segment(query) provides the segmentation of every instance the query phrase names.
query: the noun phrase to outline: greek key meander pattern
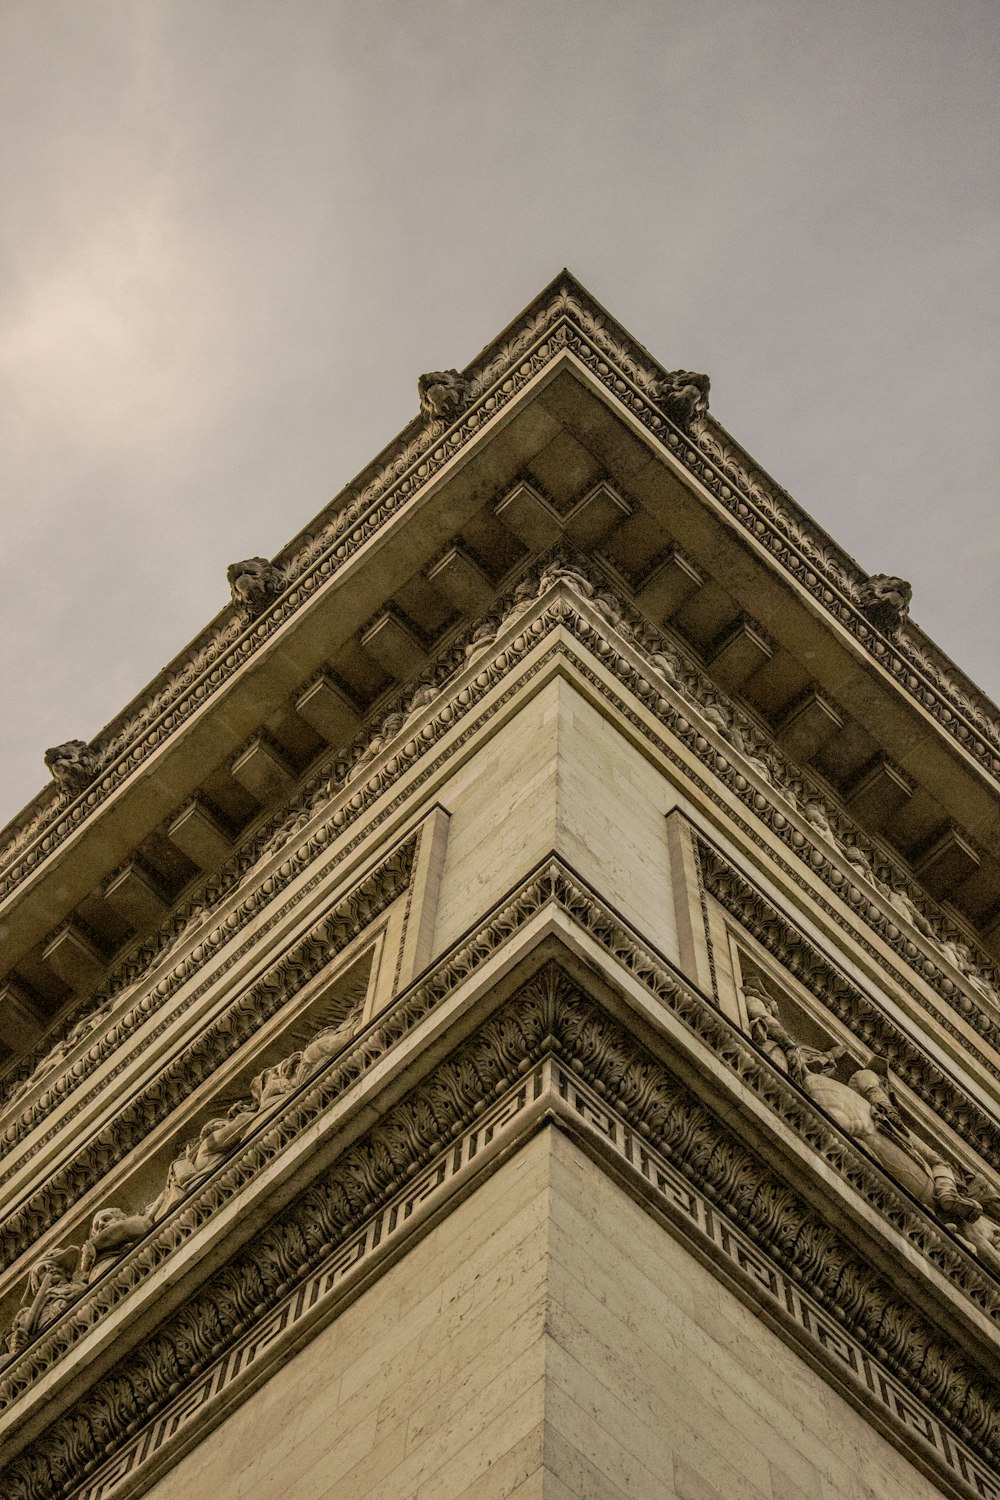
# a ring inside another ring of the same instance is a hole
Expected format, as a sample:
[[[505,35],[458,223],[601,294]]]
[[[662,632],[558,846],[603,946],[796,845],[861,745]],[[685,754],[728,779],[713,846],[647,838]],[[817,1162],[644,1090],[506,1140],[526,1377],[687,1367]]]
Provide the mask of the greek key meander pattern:
[[[753,1088],[884,1216],[985,1311],[1000,1318],[1000,1293],[991,1277],[920,1211],[891,1189],[865,1158],[835,1128],[822,1124],[814,1107],[781,1075],[762,1061],[755,1049],[662,958],[607,909],[593,891],[558,859],[521,885],[471,940],[435,967],[425,980],[399,999],[358,1042],[314,1081],[308,1092],[285,1111],[279,1121],[221,1171],[195,1199],[177,1211],[47,1335],[4,1371],[0,1383],[0,1407],[23,1394],[39,1377],[235,1193],[275,1154],[363,1074],[520,928],[548,904],[559,907],[685,1023],[746,1084]],[[975,1113],[969,1101],[965,1114],[953,1108],[952,1122],[976,1143],[990,1144],[984,1124],[974,1131]],[[910,1074],[919,1083],[925,1077],[916,1066],[922,1060],[914,1049],[909,1052]],[[923,1087],[934,1096],[939,1076],[927,1065],[930,1080]]]
[[[556,600],[529,622],[508,649],[486,663],[473,659],[479,671],[463,690],[467,701],[460,705],[454,697],[436,710],[435,717],[357,790],[345,764],[339,793],[350,793],[343,802],[329,790],[323,773],[312,777],[295,802],[300,817],[331,809],[321,824],[201,940],[191,952],[58,1079],[2,1134],[3,1143],[12,1145],[32,1128],[39,1118],[106,1057],[128,1032],[143,1023],[152,1006],[162,1004],[184,980],[274,897],[350,823],[356,821],[427,748],[461,718],[469,718],[474,705],[537,644],[546,631],[564,624],[603,661],[712,772],[711,782],[697,777],[663,737],[653,734],[627,701],[616,695],[615,705],[720,807],[725,806],[713,785],[722,780],[810,871],[807,881],[786,862],[781,865],[815,899],[818,877],[913,968],[945,998],[992,1047],[979,1060],[998,1079],[1000,1072],[990,1053],[1000,1046],[1000,1028],[979,1000],[952,979],[925,953],[928,946],[919,933],[907,933],[894,906],[871,899],[881,892],[869,889],[848,860],[832,858],[806,819],[788,817],[788,798],[797,813],[803,801],[820,795],[752,725],[739,725],[739,733],[781,770],[785,800],[775,800],[773,784],[754,774],[754,764],[722,738],[719,750],[717,727],[691,722],[691,712],[724,705],[734,724],[738,721],[723,694],[688,660],[684,661],[683,696],[674,692],[667,683],[657,687],[648,657],[657,642],[681,660],[683,654],[644,621],[634,628],[622,619],[619,632],[610,628],[606,613],[594,615],[573,595],[574,608]],[[954,937],[956,931],[888,859],[885,850],[861,836],[842,812],[832,815],[831,836],[839,854],[853,848],[878,861],[877,877],[932,914],[944,939]],[[296,820],[287,813],[271,822],[209,885],[216,901],[248,872],[276,830]],[[460,640],[438,665],[438,681],[444,683],[466,657]],[[399,796],[368,828],[358,832],[337,858],[343,858],[400,804]],[[968,1048],[969,1034],[935,1009],[935,1018]],[[846,921],[838,908],[827,902],[824,908],[858,941],[856,923]],[[895,969],[892,976],[926,1009],[926,997]],[[120,983],[135,984],[143,969],[142,962],[129,965]],[[461,747],[486,717],[474,717],[450,753]],[[753,825],[738,819],[741,828],[763,849],[763,841]],[[177,917],[158,945],[177,943]],[[365,755],[365,730],[352,747],[356,755]],[[425,770],[417,785],[442,763],[440,755]],[[884,957],[861,939],[862,945],[884,966]],[[150,964],[158,951],[156,942],[145,951]],[[584,662],[580,667],[595,684],[598,680]],[[269,926],[288,909],[287,905],[267,921]],[[15,1076],[22,1076],[34,1060],[32,1056]],[[311,881],[307,891],[323,876],[326,866]],[[104,991],[113,994],[119,985],[113,981]],[[621,628],[626,634],[628,645],[619,638]],[[498,635],[509,615],[497,624]],[[196,900],[193,917],[202,911]],[[412,727],[404,723],[401,736]]]
[[[920,1209],[904,1198],[857,1148],[782,1074],[765,1061],[747,1039],[615,918],[576,877],[554,860],[511,900],[452,964],[438,971],[386,1020],[382,1039],[365,1038],[288,1105],[279,1120],[263,1131],[103,1279],[4,1371],[0,1392],[4,1405],[26,1394],[39,1377],[85,1337],[118,1302],[213,1215],[220,1206],[250,1182],[255,1173],[334,1103],[343,1087],[359,1078],[371,1056],[385,1049],[385,1037],[401,1037],[452,985],[494,949],[498,936],[509,937],[549,900],[557,903],[713,1051],[727,1069],[752,1089],[888,1222],[988,1315],[1000,1319],[1000,1290],[992,1278]],[[530,1040],[520,1014],[504,1045],[530,1056]],[[598,1065],[604,1043],[583,1046],[579,1031],[574,1040],[584,1070]],[[622,1096],[622,1076],[615,1072],[612,1089]],[[846,1294],[838,1273],[835,1303]],[[949,1361],[948,1345],[938,1356],[943,1370]],[[550,1020],[537,1030],[547,1037],[556,1021]],[[558,1014],[558,1025],[566,1025],[565,1007]],[[648,1082],[638,1092],[649,1102]],[[928,1348],[928,1337],[922,1334],[920,1347]]]
[[[766,1307],[783,1327],[794,1329],[800,1341],[862,1408],[875,1409],[903,1447],[938,1474],[943,1468],[955,1484],[983,1500],[1000,1500],[1000,1479],[960,1440],[744,1234],[627,1124],[616,1111],[558,1062],[548,1058],[535,1067],[390,1204],[376,1214],[288,1296],[277,1309],[220,1358],[124,1447],[114,1459],[73,1493],[80,1500],[112,1500],[140,1470],[186,1435],[191,1424],[210,1426],[212,1410],[248,1380],[258,1365],[274,1364],[305,1327],[322,1328],[326,1309],[335,1308],[366,1271],[373,1257],[420,1227],[442,1207],[471,1167],[492,1161],[490,1147],[504,1148],[548,1114],[596,1132],[637,1184],[642,1196],[653,1200],[681,1237],[709,1248],[758,1307]]]
[[[654,393],[665,371],[651,364],[622,328],[595,307],[573,283],[559,285],[545,304],[532,310],[505,341],[497,341],[469,376],[471,404],[447,430],[437,421],[418,421],[402,434],[390,459],[374,467],[322,514],[318,531],[291,545],[279,559],[290,587],[249,629],[238,611],[213,631],[207,631],[132,717],[114,724],[107,741],[93,747],[102,767],[97,780],[68,806],[56,791],[32,804],[0,853],[0,863],[9,867],[0,882],[0,896],[7,893],[109,795],[166,736],[225,683],[357,549],[499,413],[545,365],[563,351],[571,351],[725,508],[820,604],[855,636],[861,646],[994,777],[1000,777],[1000,723],[996,709],[912,623],[891,643],[868,625],[854,599],[864,575],[715,422],[708,418],[696,437],[683,433],[657,409]]]
[[[933,1321],[932,1303],[918,1307],[893,1282],[895,1258],[880,1271],[861,1259],[856,1241],[833,1227],[775,1173],[754,1146],[639,1046],[629,1031],[583,995],[555,963],[550,963],[354,1145],[201,1289],[38,1439],[5,1472],[10,1500],[52,1500],[72,1494],[81,1480],[206,1369],[377,1213],[430,1168],[442,1151],[547,1054],[556,1053],[642,1136],[698,1187],[926,1406],[981,1457],[996,1465],[1000,1402],[975,1357],[975,1340],[963,1349]],[[923,1240],[939,1267],[955,1272],[955,1254],[940,1255],[944,1243],[923,1214],[914,1214],[837,1131],[706,1002],[685,987],[677,986],[669,1008],[708,1035],[730,1039],[717,1053],[857,1189],[874,1200],[897,1230],[916,1246]],[[33,1357],[58,1358],[99,1319],[109,1283],[122,1280],[111,1274],[71,1311],[34,1347]],[[259,1134],[260,1161],[270,1160],[303,1124],[336,1098],[328,1077],[319,1088],[289,1102],[281,1127]],[[185,1221],[201,1223],[253,1174],[252,1147],[180,1210]],[[606,923],[609,950],[629,949],[618,920],[599,911],[578,884],[568,884],[564,899],[589,918],[592,936]],[[644,974],[649,960],[633,953],[631,971]],[[537,878],[551,888],[559,873],[551,868]]]

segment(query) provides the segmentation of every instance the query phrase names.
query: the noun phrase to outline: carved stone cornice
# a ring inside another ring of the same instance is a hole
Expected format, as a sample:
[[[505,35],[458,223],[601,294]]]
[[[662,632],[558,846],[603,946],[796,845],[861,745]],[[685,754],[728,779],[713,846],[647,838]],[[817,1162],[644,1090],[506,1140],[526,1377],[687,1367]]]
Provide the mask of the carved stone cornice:
[[[10,1364],[0,1379],[0,1408],[18,1398],[234,1196],[359,1080],[546,907],[559,910],[603,949],[612,963],[631,976],[716,1059],[720,1070],[750,1092],[799,1137],[885,1222],[892,1225],[951,1285],[1000,1326],[1000,1284],[970,1253],[840,1130],[788,1076],[776,1069],[725,1016],[606,906],[585,883],[555,857],[518,889],[479,931],[387,1009],[357,1042],[295,1093],[277,1117],[260,1130],[109,1273],[99,1285]],[[597,1080],[591,1055],[578,1038],[574,1057],[584,1076]],[[619,1079],[614,1095],[621,1107],[631,1098]]]
[[[109,796],[189,715],[204,705],[362,546],[492,422],[549,363],[568,352],[723,506],[732,519],[836,621],[851,633],[860,647],[993,778],[1000,778],[1000,713],[917,628],[907,621],[890,641],[865,618],[862,603],[866,576],[707,414],[700,419],[697,439],[673,423],[656,404],[670,376],[564,272],[463,374],[469,403],[446,433],[433,415],[419,418],[275,560],[284,591],[248,625],[243,609],[230,608],[154,681],[138,705],[117,718],[91,747],[98,771],[93,782],[68,806],[54,793],[43,791],[11,826],[0,852],[0,896],[13,889]]]
[[[765,847],[756,825],[762,822],[788,849],[792,862],[777,861],[883,967],[884,956],[860,937],[858,922],[874,931],[900,957],[905,970],[890,969],[894,980],[997,1079],[998,1012],[945,972],[926,916],[944,940],[958,936],[957,930],[874,841],[861,835],[844,812],[833,812],[821,793],[676,645],[610,594],[596,570],[545,562],[536,576],[520,582],[484,621],[459,636],[438,660],[420,689],[408,688],[331,763],[313,774],[289,807],[257,830],[218,874],[129,958],[93,1004],[137,984],[149,967],[182,941],[190,924],[203,921],[246,883],[241,902],[201,935],[201,941],[61,1074],[48,1081],[40,1099],[1,1134],[0,1141],[11,1147],[210,959],[353,823],[361,828],[338,857],[353,849],[398,805],[400,797],[371,824],[361,827],[362,816],[423,759],[422,781],[485,722],[477,707],[508,676],[505,698],[519,690],[518,667],[553,630],[564,627],[629,693],[615,697],[615,707],[732,817],[717,789],[719,782],[752,813],[753,822],[736,820],[754,842]],[[698,777],[665,736],[654,735],[629,700],[638,699],[701,763],[709,777]],[[905,969],[914,969],[988,1044],[981,1048],[908,978]],[[286,856],[262,881],[250,882],[251,871],[277,848]],[[609,689],[586,660],[574,656],[575,666],[606,696]],[[448,750],[427,762],[426,752],[464,724]],[[861,877],[850,857],[864,854],[879,885]],[[915,917],[904,918],[886,892],[905,897]],[[494,655],[489,648],[517,623],[520,632]],[[823,805],[825,832],[805,814]],[[851,909],[849,921],[837,906],[841,900]],[[821,897],[819,882],[838,900]],[[328,814],[316,827],[309,822],[321,812]],[[41,1048],[19,1070],[27,1073]],[[550,580],[547,568],[563,568]],[[579,592],[580,580],[594,598]]]
[[[487,1165],[493,1139],[506,1155],[520,1136],[553,1118],[614,1171],[619,1181],[703,1256],[916,1462],[956,1495],[990,1496],[999,1452],[1000,1408],[995,1380],[972,1348],[961,1350],[935,1320],[932,1302],[918,1308],[888,1259],[877,1264],[848,1224],[833,1226],[772,1159],[766,1142],[714,1105],[552,963],[508,1000],[262,1228],[179,1307],[166,1307],[162,1322],[67,1408],[27,1413],[19,1433],[29,1445],[2,1473],[8,1500],[62,1500],[72,1492],[96,1500],[128,1493],[135,1470],[178,1433],[187,1447],[197,1412],[219,1420],[233,1385],[269,1347],[278,1358],[334,1314],[382,1240],[443,1210],[456,1175],[478,1155]],[[8,1402],[25,1391],[46,1359],[63,1357],[152,1266],[202,1227],[228,1195],[246,1186],[255,1168],[337,1100],[339,1065],[303,1094],[163,1226],[154,1246],[138,1246],[5,1373],[0,1388]],[[739,1054],[741,1079],[759,1069],[776,1109],[791,1101],[817,1150],[838,1133],[704,1001],[695,997],[708,1027],[723,1027]],[[859,1192],[881,1176],[861,1154],[846,1147],[838,1165]],[[908,1238],[911,1227],[892,1206],[892,1221]]]

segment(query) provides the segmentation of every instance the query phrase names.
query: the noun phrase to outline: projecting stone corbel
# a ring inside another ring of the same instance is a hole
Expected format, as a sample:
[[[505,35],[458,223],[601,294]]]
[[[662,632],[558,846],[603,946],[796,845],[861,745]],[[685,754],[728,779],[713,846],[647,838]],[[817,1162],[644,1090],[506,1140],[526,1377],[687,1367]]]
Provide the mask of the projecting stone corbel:
[[[756,623],[744,616],[721,633],[709,650],[707,665],[713,677],[723,686],[732,689],[738,688],[771,660],[774,651]]]
[[[878,830],[888,825],[914,793],[914,783],[884,757],[878,756],[866,766],[852,782],[845,795],[845,801],[852,814],[867,827]]]
[[[659,623],[668,620],[701,589],[706,580],[704,575],[678,548],[673,548],[657,564],[640,586],[635,596],[637,605],[642,612]]]
[[[176,816],[167,829],[167,838],[201,870],[213,870],[228,856],[231,846],[230,835],[220,823],[211,808],[200,798],[195,798]]]
[[[0,1024],[6,1044],[16,1053],[23,1053],[34,1047],[44,1033],[47,1023],[42,1019],[34,999],[25,986],[13,977],[8,977],[0,987]]]
[[[477,614],[492,598],[493,590],[490,580],[471,556],[460,546],[456,545],[448,549],[425,573],[426,579],[451,607],[462,614]]]
[[[295,775],[281,751],[267,736],[259,735],[253,739],[235,760],[230,769],[231,776],[261,804],[265,805],[278,796],[289,794],[295,783]]]
[[[495,515],[529,550],[534,551],[547,547],[557,540],[563,529],[563,520],[553,506],[537,489],[526,481],[522,481],[500,500],[495,508]]]
[[[76,992],[83,992],[94,985],[106,966],[107,960],[80,922],[71,918],[52,938],[43,951],[43,960],[59,979]]]
[[[156,878],[138,860],[132,860],[109,882],[104,891],[104,898],[114,911],[135,930],[139,931],[159,921],[170,905]]]
[[[814,689],[809,689],[793,701],[777,726],[782,742],[792,759],[800,763],[807,763],[831,739],[844,728],[844,719],[831,703]]]
[[[980,858],[968,841],[954,824],[948,824],[940,835],[935,838],[914,865],[914,869],[919,878],[940,899],[946,899],[970,876],[980,868]]]
[[[631,513],[631,506],[603,479],[595,485],[576,502],[565,518],[565,529],[572,541],[584,551],[588,551],[602,543]]]
[[[329,744],[340,745],[352,738],[360,725],[361,717],[355,705],[329,674],[323,673],[296,699],[295,708],[300,717],[322,736]]]
[[[400,681],[405,681],[421,669],[424,664],[426,655],[424,647],[408,624],[395,611],[388,609],[378,616],[361,636],[360,643],[364,651],[374,658],[384,670]]]

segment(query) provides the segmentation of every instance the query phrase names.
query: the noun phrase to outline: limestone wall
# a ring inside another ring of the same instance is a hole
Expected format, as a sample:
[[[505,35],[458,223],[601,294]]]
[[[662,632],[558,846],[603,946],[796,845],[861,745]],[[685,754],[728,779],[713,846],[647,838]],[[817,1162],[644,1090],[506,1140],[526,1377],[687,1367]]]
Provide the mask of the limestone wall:
[[[435,939],[436,950],[441,951],[549,852],[556,849],[652,942],[673,958],[677,948],[664,815],[679,800],[669,781],[568,681],[557,677],[532,698],[457,771],[440,792],[440,800],[451,814]]]
[[[931,1500],[939,1492],[567,1138],[551,1128],[538,1135],[152,1489],[153,1500],[572,1500],[880,1500]]]

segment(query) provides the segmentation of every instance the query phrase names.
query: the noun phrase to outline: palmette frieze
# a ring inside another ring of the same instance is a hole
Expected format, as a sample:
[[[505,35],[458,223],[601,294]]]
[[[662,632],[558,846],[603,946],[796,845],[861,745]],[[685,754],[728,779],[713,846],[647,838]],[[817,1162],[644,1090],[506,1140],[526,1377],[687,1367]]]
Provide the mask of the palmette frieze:
[[[723,504],[731,516],[810,592],[818,602],[852,632],[861,646],[993,776],[1000,777],[1000,714],[933,644],[907,621],[889,640],[865,618],[862,606],[866,577],[710,417],[701,418],[696,441],[657,410],[656,395],[671,376],[641,352],[622,328],[592,304],[573,282],[562,280],[460,378],[468,384],[469,405],[444,435],[436,418],[423,417],[404,431],[390,453],[350,485],[346,504],[332,503],[315,529],[297,539],[274,561],[286,585],[285,595],[248,625],[242,607],[206,632],[185,657],[154,684],[140,709],[112,725],[106,739],[92,747],[98,774],[67,809],[61,798],[35,798],[0,852],[0,896],[10,890],[76,828],[156,746],[236,672],[301,603],[331,576],[559,353],[570,349],[618,400]]]
[[[11,1500],[56,1500],[130,1441],[134,1433],[253,1330],[268,1327],[280,1307],[311,1305],[294,1291],[315,1274],[352,1256],[352,1237],[367,1220],[413,1183],[423,1198],[449,1175],[436,1165],[459,1154],[454,1140],[510,1088],[524,1101],[540,1095],[546,1057],[558,1060],[546,1075],[563,1101],[579,1097],[580,1123],[607,1143],[630,1141],[629,1153],[654,1152],[717,1213],[826,1314],[988,1466],[997,1463],[1000,1411],[995,1384],[985,1372],[977,1349],[960,1350],[951,1329],[938,1328],[933,1303],[916,1307],[907,1287],[894,1283],[891,1257],[878,1265],[866,1258],[847,1228],[827,1224],[807,1198],[780,1179],[763,1147],[718,1115],[660,1059],[653,1056],[552,964],[522,989],[341,1156],[189,1299],[64,1414],[3,1475]],[[935,1233],[927,1218],[902,1201],[900,1219],[883,1175],[814,1109],[808,1098],[702,1000],[697,1000],[704,1026],[725,1032],[742,1076],[762,1075],[772,1099],[794,1100],[814,1144],[840,1139],[839,1164],[855,1187],[875,1185],[900,1232]],[[55,1321],[0,1379],[5,1399],[18,1399],[51,1360],[63,1357],[115,1304],[114,1288],[133,1286],[153,1260],[148,1246],[139,1245]],[[247,1148],[158,1230],[165,1254],[191,1232],[219,1207],[224,1179],[234,1191],[244,1182]],[[274,1136],[280,1150],[302,1117],[302,1096],[284,1106],[284,1129]]]
[[[993,971],[981,970],[968,946],[870,840],[864,839],[842,814],[834,812],[815,789],[676,646],[645,621],[631,614],[593,570],[558,554],[517,585],[492,615],[457,640],[426,678],[405,690],[373,733],[369,724],[335,760],[333,771],[314,772],[289,811],[269,821],[194,900],[188,921],[206,918],[206,899],[216,904],[249,876],[264,853],[279,851],[329,802],[332,814],[255,889],[183,960],[65,1074],[51,1080],[40,1100],[3,1134],[8,1147],[23,1137],[56,1101],[64,1097],[218,948],[225,943],[419,758],[434,740],[451,730],[551,629],[560,624],[573,631],[649,708],[788,845],[794,854],[850,904],[855,915],[874,928],[994,1046],[999,1036]],[[600,629],[555,598],[500,655],[489,659],[489,647],[561,581],[597,613]],[[185,939],[185,923],[175,915],[167,932],[144,946],[148,962],[163,958],[163,946]],[[906,934],[907,924],[970,984],[975,1000]],[[698,716],[755,775],[757,785],[739,771],[731,753],[721,754],[697,727]],[[466,688],[464,705],[454,703],[445,688],[473,666],[481,668]],[[645,677],[616,648],[608,627],[648,664]],[[440,697],[440,705],[417,739],[398,740]],[[142,961],[126,968],[125,983],[136,985]],[[824,852],[824,842],[844,861],[844,870]],[[968,1036],[945,1020],[946,1027],[967,1046]],[[374,775],[371,770],[395,745],[395,751]],[[335,807],[338,796],[354,787],[349,799]],[[985,1065],[998,1077],[1000,1072],[987,1054]],[[799,816],[800,827],[785,814],[788,808]],[[371,773],[360,787],[354,785],[366,769]]]
[[[734,1025],[603,905],[593,891],[558,860],[553,858],[485,927],[392,1008],[303,1093],[298,1052],[291,1070],[273,1067],[267,1075],[280,1080],[272,1096],[278,1102],[295,1088],[299,1091],[268,1132],[259,1133],[259,1103],[248,1111],[238,1104],[228,1116],[211,1119],[194,1142],[194,1152],[182,1151],[178,1159],[189,1169],[179,1182],[169,1174],[163,1194],[150,1205],[128,1205],[121,1215],[162,1217],[153,1237],[123,1259],[121,1274],[103,1286],[97,1314],[81,1318],[68,1345],[65,1329],[49,1348],[41,1331],[44,1358],[35,1347],[0,1382],[0,1401],[15,1398],[141,1281],[331,1105],[376,1062],[545,905],[557,906],[596,941],[714,1054],[724,1069],[755,1093],[873,1208],[888,1221],[949,1280],[1000,1323],[1000,1289],[958,1245],[887,1184],[885,1178],[811,1107],[810,1097],[830,1112],[829,1102],[810,1094],[805,1077],[810,1067],[776,1069],[773,1050],[743,1040]],[[571,1023],[565,1037],[572,1044],[573,1066],[605,1087],[609,1077],[595,1072],[596,1056],[585,1036],[576,1034]],[[622,1108],[646,1097],[647,1074],[632,1074],[629,1081],[614,1080],[614,1097]],[[55,1288],[52,1315],[57,1318],[80,1289],[71,1267],[65,1267],[64,1283]],[[965,1247],[995,1270],[987,1248],[963,1236]],[[37,1294],[30,1283],[41,1274],[36,1266],[30,1274],[24,1304],[33,1307]],[[518,1059],[522,1040],[510,1027],[503,1033]],[[242,1114],[256,1138],[246,1145]],[[813,1066],[825,1055],[806,1048]],[[207,1171],[213,1174],[203,1193],[197,1190]],[[38,1262],[43,1273],[49,1251]]]

